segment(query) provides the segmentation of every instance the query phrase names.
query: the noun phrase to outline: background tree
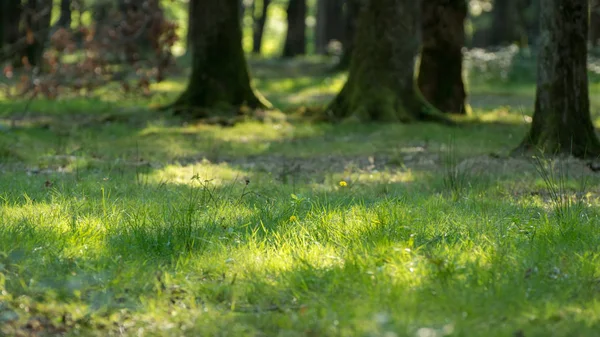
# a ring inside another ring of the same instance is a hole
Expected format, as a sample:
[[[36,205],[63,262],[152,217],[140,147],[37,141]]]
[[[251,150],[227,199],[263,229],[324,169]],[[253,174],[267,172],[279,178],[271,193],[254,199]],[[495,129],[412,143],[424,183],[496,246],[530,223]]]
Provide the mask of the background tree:
[[[23,57],[26,58],[27,62],[34,66],[41,66],[43,62],[43,55],[46,42],[50,33],[50,24],[53,5],[52,0],[27,0],[25,11],[25,30],[21,35],[26,37],[27,43]]]
[[[208,110],[215,111],[224,108],[246,105],[252,108],[265,107],[266,103],[261,100],[255,93],[250,84],[250,79],[242,47],[242,34],[239,16],[239,5],[238,0],[193,0],[194,4],[189,7],[194,10],[189,14],[195,21],[191,34],[192,44],[192,71],[187,88],[173,105],[176,113],[185,113],[197,118],[207,117]]]
[[[465,35],[464,24],[467,14],[467,4],[465,0],[430,0],[421,2],[422,22],[422,44],[421,57],[418,81],[419,87],[423,95],[433,106],[444,112],[466,114],[466,95],[463,82],[462,67],[463,60],[462,49],[464,45]]]
[[[538,61],[537,87],[533,119],[530,131],[517,150],[521,152],[539,150],[553,154],[560,153],[572,154],[578,157],[587,157],[600,155],[600,143],[595,133],[590,114],[587,68],[588,10],[588,0],[547,0],[541,8],[541,27],[542,31]]]
[[[260,54],[264,33],[265,26],[267,20],[268,10],[271,0],[263,0],[259,2],[258,0],[254,0],[253,5],[253,53]],[[261,4],[257,14],[254,10],[258,10],[257,9],[256,3]]]
[[[590,40],[593,46],[598,46],[600,39],[600,0],[590,0],[590,30],[589,34]]]
[[[528,0],[496,0],[493,2],[492,19],[492,24],[489,39],[490,37],[489,44],[493,46],[508,45],[513,43],[517,43],[520,45],[527,45],[525,21],[525,10],[528,5]]]
[[[347,70],[350,65],[351,56],[353,52],[354,46],[355,35],[358,18],[361,7],[362,1],[360,0],[346,0],[346,3],[344,15],[345,22],[344,29],[343,52],[337,67],[338,70]]]
[[[307,7],[306,0],[289,0],[287,11],[287,18],[288,26],[285,41],[283,52],[283,57],[292,57],[305,54],[306,50],[306,19]]]
[[[71,24],[72,19],[72,15],[71,0],[61,0],[60,3],[60,15],[58,21],[57,20],[56,24],[58,27],[69,28]]]
[[[427,117],[430,108],[420,95],[414,79],[414,60],[420,47],[419,33],[419,1],[407,0],[370,0],[360,14],[348,79],[342,90],[325,111],[329,116],[338,119],[353,119],[363,121],[372,120],[394,122],[406,122]]]
[[[2,46],[0,54],[0,62],[5,61],[14,57],[17,51],[14,45],[20,37],[19,25],[22,12],[22,6],[20,1],[0,1],[0,11],[2,36],[0,34],[0,46]]]
[[[344,0],[318,0],[317,5],[317,14],[316,23],[315,42],[316,52],[320,54],[327,54],[330,42],[336,40],[341,42],[344,38]]]

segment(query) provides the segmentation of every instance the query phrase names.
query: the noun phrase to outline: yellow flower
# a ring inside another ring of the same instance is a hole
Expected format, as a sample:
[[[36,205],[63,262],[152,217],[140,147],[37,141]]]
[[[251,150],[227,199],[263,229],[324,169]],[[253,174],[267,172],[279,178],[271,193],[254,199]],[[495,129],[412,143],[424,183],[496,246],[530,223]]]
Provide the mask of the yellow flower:
[[[339,186],[341,187],[345,187],[347,186],[347,182],[342,180],[342,181],[339,182]]]
[[[299,219],[294,215],[292,215],[289,219],[290,222],[295,222]]]

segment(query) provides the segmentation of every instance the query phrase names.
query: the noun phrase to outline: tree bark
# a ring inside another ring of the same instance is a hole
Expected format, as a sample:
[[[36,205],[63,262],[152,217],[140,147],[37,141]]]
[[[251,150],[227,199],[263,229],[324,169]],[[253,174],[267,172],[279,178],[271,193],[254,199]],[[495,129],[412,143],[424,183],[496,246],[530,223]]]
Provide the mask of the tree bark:
[[[327,116],[334,119],[345,119],[363,121],[405,122],[433,116],[434,108],[422,99],[415,82],[414,73],[414,61],[420,46],[419,33],[419,1],[409,0],[370,0],[361,12],[356,33],[355,47],[353,51],[348,79],[342,90],[326,110]]]
[[[525,45],[527,44],[525,31],[523,6],[524,2],[523,0],[495,0],[493,4],[492,15],[492,25],[489,38],[490,38],[489,45],[496,46],[509,45],[516,42],[519,45]]]
[[[184,114],[194,118],[202,118],[241,106],[246,105],[251,108],[261,108],[267,106],[268,102],[262,101],[252,88],[242,45],[242,35],[239,14],[238,0],[191,0],[195,3],[189,7],[194,10],[189,14],[195,21],[191,37],[192,41],[192,71],[187,88],[172,106],[177,114]]]
[[[438,109],[448,113],[466,114],[466,95],[463,82],[462,71],[462,64],[463,60],[462,49],[464,47],[465,37],[464,23],[467,15],[467,4],[465,0],[430,0],[421,2],[422,24],[422,45],[420,67],[418,81],[419,87],[425,99]]]
[[[56,24],[58,27],[69,28],[71,25],[72,17],[71,0],[61,0],[60,5],[60,16]]]
[[[597,137],[591,119],[588,87],[587,66],[588,10],[588,0],[547,0],[541,8],[541,37],[538,64],[537,86],[534,115],[530,131],[517,150],[519,152],[541,151],[551,154],[571,154],[577,157],[591,157],[600,155],[600,142]]]
[[[348,70],[350,66],[351,57],[353,52],[354,46],[355,35],[359,13],[361,9],[361,0],[346,0],[346,10],[344,14],[345,24],[345,28],[343,46],[343,50],[342,55],[338,64],[336,67],[336,70]]]
[[[283,52],[283,57],[292,57],[305,54],[306,50],[306,24],[305,22],[307,9],[306,0],[289,0],[287,11],[287,17],[288,27]]]
[[[262,46],[262,42],[264,34],[264,30],[266,23],[267,18],[268,10],[271,0],[262,0],[262,4],[259,16],[254,16],[253,37],[253,53],[260,54]],[[255,0],[254,3],[255,4],[258,2]]]
[[[315,40],[316,52],[319,54],[327,54],[329,43],[336,40],[341,42],[344,38],[344,16],[343,14],[344,0],[318,0],[317,7],[316,32]]]
[[[600,0],[590,0],[590,40],[591,44],[595,47],[599,45],[600,41]]]

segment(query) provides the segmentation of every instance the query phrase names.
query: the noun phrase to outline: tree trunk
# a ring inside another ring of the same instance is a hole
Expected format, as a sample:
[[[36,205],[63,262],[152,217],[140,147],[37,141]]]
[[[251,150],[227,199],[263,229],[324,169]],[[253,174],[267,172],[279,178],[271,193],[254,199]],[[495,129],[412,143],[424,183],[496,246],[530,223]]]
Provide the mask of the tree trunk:
[[[465,39],[464,23],[467,15],[467,4],[465,0],[430,0],[421,2],[422,24],[422,45],[420,67],[418,81],[419,87],[425,99],[442,112],[465,114],[466,110],[465,102],[466,98],[462,75],[462,64],[463,58],[462,51]]]
[[[489,45],[496,46],[509,45],[516,42],[519,45],[525,45],[527,44],[524,24],[522,0],[495,0],[493,4],[492,15],[492,25],[490,33],[490,38]]]
[[[409,0],[370,0],[360,14],[348,80],[342,90],[326,110],[327,117],[338,119],[345,119],[361,121],[407,122],[431,116],[434,109],[422,99],[414,80],[414,61],[419,49],[419,1]]]
[[[1,52],[4,44],[4,40],[5,22],[5,16],[6,18],[5,12],[6,2],[1,2],[0,5],[0,54]]]
[[[600,142],[596,136],[590,115],[587,69],[588,7],[588,0],[546,0],[541,9],[541,37],[538,61],[537,89],[533,119],[530,131],[517,150],[521,152],[541,151],[552,154],[571,154],[578,157],[590,157],[600,155]]]
[[[28,0],[26,10],[26,30],[23,34],[23,36],[31,36],[31,39],[28,38],[28,45],[26,48],[24,55],[32,66],[40,67],[43,63],[43,55],[46,43],[48,39],[52,8],[53,7],[52,0]]]
[[[0,63],[12,60],[14,65],[20,65],[20,56],[22,53],[22,49],[15,45],[21,36],[19,27],[22,10],[20,1],[0,1],[0,26],[1,24],[0,33]]]
[[[264,34],[264,30],[266,23],[268,11],[268,8],[272,0],[262,0],[262,6],[260,11],[260,15],[254,17],[253,36],[253,53],[260,54],[262,45],[262,42]],[[255,4],[258,2],[255,0],[254,3]]]
[[[0,16],[2,16],[2,27],[3,33],[0,38],[4,43],[6,45],[10,45],[14,43],[18,40],[20,36],[19,29],[19,24],[21,16],[22,10],[20,1],[2,1],[1,7]]]
[[[288,26],[283,53],[283,57],[292,57],[305,54],[306,50],[306,24],[305,22],[307,9],[306,0],[289,0],[287,11],[287,18]]]
[[[362,0],[346,0],[346,9],[344,17],[345,21],[345,27],[343,46],[343,52],[339,62],[337,66],[336,65],[336,70],[345,70],[349,69],[350,65],[351,57],[352,56],[356,29],[359,13],[361,9]]]
[[[329,43],[336,40],[341,42],[344,38],[344,16],[343,14],[344,0],[318,0],[317,8],[316,31],[315,42],[317,54],[327,54]]]
[[[530,0],[528,9],[529,15],[529,19],[527,20],[527,24],[528,36],[529,44],[536,46],[538,42],[540,34],[540,22],[539,17],[540,9],[542,0]]]
[[[197,9],[196,9],[198,1],[192,0],[190,0],[188,4],[188,24],[187,26],[188,30],[186,38],[186,54],[192,52],[193,48],[193,40],[194,42],[193,35],[195,30],[195,26],[196,20],[194,17],[193,13],[196,13]]]
[[[192,41],[192,71],[189,83],[187,88],[173,105],[176,114],[186,114],[194,118],[203,118],[215,113],[220,113],[231,108],[246,105],[251,108],[262,108],[269,104],[259,98],[252,89],[242,46],[242,35],[239,17],[239,8],[237,0],[191,0],[195,3],[189,7],[194,10],[189,14],[195,21],[191,37]]]
[[[600,42],[600,0],[591,0],[590,3],[590,41],[594,47],[598,46]]]
[[[71,25],[72,17],[71,0],[61,0],[60,5],[60,16],[56,24],[58,27],[69,28]]]

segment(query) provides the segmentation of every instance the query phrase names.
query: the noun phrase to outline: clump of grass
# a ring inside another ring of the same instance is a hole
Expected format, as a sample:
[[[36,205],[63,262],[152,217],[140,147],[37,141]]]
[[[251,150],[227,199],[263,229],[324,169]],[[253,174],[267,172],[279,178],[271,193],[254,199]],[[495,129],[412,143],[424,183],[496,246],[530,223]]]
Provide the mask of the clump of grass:
[[[542,152],[532,157],[533,163],[539,176],[543,181],[546,192],[549,198],[558,223],[562,230],[577,224],[583,216],[586,208],[581,196],[585,195],[587,191],[587,180],[585,174],[582,172],[579,184],[579,190],[573,193],[569,187],[569,171],[568,158],[564,158],[552,159],[546,158]]]
[[[443,179],[443,184],[444,190],[448,192],[453,200],[456,201],[462,197],[468,188],[470,178],[469,173],[465,170],[460,170],[459,165],[455,137],[451,136],[446,146],[446,151],[442,151]]]

